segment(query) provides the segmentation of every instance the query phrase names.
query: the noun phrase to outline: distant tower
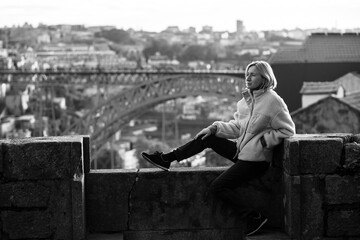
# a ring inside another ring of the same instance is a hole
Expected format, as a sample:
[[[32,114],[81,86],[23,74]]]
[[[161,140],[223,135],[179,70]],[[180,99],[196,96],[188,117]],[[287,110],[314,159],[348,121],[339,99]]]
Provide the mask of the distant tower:
[[[236,25],[236,34],[238,37],[242,35],[243,35],[245,27],[244,28],[243,21],[241,20],[237,20]]]

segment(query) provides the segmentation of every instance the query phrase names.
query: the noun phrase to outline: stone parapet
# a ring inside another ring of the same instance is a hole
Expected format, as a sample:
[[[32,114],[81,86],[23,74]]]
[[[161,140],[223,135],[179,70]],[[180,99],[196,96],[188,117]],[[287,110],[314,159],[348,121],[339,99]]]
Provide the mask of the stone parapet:
[[[208,191],[211,182],[227,168],[222,167],[217,168],[177,168],[167,172],[156,169],[124,170],[94,170],[86,175],[87,186],[86,184],[87,207],[86,205],[88,231],[92,233],[111,232],[122,232],[126,240],[139,239],[215,239],[244,239],[245,223],[232,208],[224,205],[222,201],[213,197]],[[240,187],[237,191],[240,197],[240,201],[266,211],[270,218],[270,224],[280,227],[282,218],[281,203],[281,191],[274,182],[281,179],[281,172],[272,170],[262,178],[254,180],[249,186]]]
[[[175,168],[168,172],[157,169],[107,170],[90,170],[90,138],[86,136],[70,136],[65,137],[33,138],[0,141],[0,239],[8,240],[19,239],[85,239],[87,233],[121,233],[125,240],[150,239],[205,239],[209,240],[228,239],[245,239],[244,232],[245,222],[239,218],[234,210],[209,194],[210,183],[227,168]],[[320,135],[297,135],[286,140],[276,149],[272,166],[263,177],[253,180],[248,185],[239,187],[237,191],[240,201],[264,212],[269,218],[268,226],[284,230],[291,239],[360,239],[360,135],[342,134],[322,134]]]
[[[283,176],[284,182],[284,206],[285,230],[292,237],[298,239],[321,239],[325,237],[328,239],[340,237],[360,237],[360,232],[359,228],[360,218],[360,148],[358,135],[344,134],[323,134],[319,135],[298,135],[285,140],[283,164],[284,170]]]
[[[85,239],[84,196],[83,143],[83,137],[77,136],[69,137],[52,137],[5,140],[0,141],[0,221],[0,239]]]

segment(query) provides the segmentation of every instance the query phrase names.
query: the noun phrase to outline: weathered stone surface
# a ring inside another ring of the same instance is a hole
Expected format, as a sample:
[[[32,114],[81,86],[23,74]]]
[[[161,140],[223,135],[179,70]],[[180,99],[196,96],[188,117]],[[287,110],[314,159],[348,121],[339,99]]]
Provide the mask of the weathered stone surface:
[[[314,139],[304,140],[300,141],[300,158],[301,174],[308,174],[331,173],[335,172],[337,167],[341,166],[341,157],[343,146],[343,140],[339,138],[323,138],[325,139],[313,140]]]
[[[3,229],[4,233],[8,235],[12,239],[26,239],[33,238],[37,239],[42,238],[49,238],[52,233],[50,222],[52,216],[48,212],[40,211],[17,212],[13,211],[1,211],[1,217],[3,224]]]
[[[85,238],[84,200],[83,143],[83,137],[70,136],[72,137],[55,137],[31,138],[8,140],[0,140],[1,148],[0,154],[2,169],[0,183],[0,232],[7,239],[81,239]]]
[[[12,182],[4,184],[0,184],[0,207],[36,207],[43,208],[48,206],[48,201],[50,196],[51,188],[52,187],[51,182],[47,181],[41,181],[37,182]]]
[[[295,238],[301,235],[301,183],[300,176],[292,176],[284,172],[283,176],[284,182],[284,194],[283,198],[284,210],[284,225],[285,231],[290,237]]]
[[[314,239],[323,236],[323,232],[324,226],[323,222],[324,218],[324,210],[322,209],[324,186],[323,180],[317,176],[290,176],[284,172],[285,190],[284,199],[285,215],[285,230],[290,236],[296,238],[299,236],[305,237],[302,239]]]
[[[91,232],[108,232],[123,231],[128,228],[129,201],[131,191],[136,183],[137,170],[92,170],[90,173],[86,174],[86,207],[87,229]],[[146,211],[147,205],[145,209],[141,209],[140,211]]]
[[[333,175],[328,175],[325,179],[325,199],[328,204],[341,204],[360,203],[360,175],[345,176]]]
[[[324,200],[324,186],[324,180],[316,176],[301,176],[301,212],[301,236],[305,239],[314,239],[323,237],[324,227],[324,211],[322,207],[322,204]]]
[[[195,169],[183,168],[185,169],[175,169],[170,172],[160,171],[156,169],[141,169],[139,173],[139,179],[134,188],[131,197],[130,221],[129,230],[161,230],[168,229],[199,229],[216,228],[220,226],[223,228],[230,228],[242,226],[242,221],[237,218],[237,213],[232,209],[224,205],[222,201],[212,198],[208,191],[209,185],[225,168]]]
[[[5,178],[22,180],[29,179],[39,180],[40,179],[48,179],[65,178],[72,179],[75,174],[82,174],[83,170],[78,168],[82,166],[82,139],[70,138],[63,138],[59,141],[53,138],[30,138],[28,139],[18,139],[2,142],[4,167],[3,171]]]
[[[341,161],[343,145],[343,138],[329,137],[325,135],[317,135],[317,137],[306,137],[297,135],[286,140],[285,141],[285,147],[284,170],[291,175],[310,174],[331,173],[335,172],[338,167],[341,166]]]
[[[326,235],[331,237],[350,236],[348,237],[360,236],[360,230],[359,226],[360,220],[360,207],[354,208],[350,208],[348,206],[341,209],[333,209],[328,212],[327,224]]]
[[[141,169],[138,173],[133,170],[94,170],[86,175],[87,222],[88,232],[109,232],[129,230],[180,229],[186,229],[229,228],[243,226],[243,222],[232,208],[226,206],[221,200],[215,199],[208,193],[208,188],[213,180],[227,168],[194,169],[187,168],[179,169],[173,169],[169,173],[156,169]],[[277,227],[281,226],[281,170],[273,170],[260,179],[252,181],[249,187],[240,187],[237,191],[239,195],[239,200],[266,211],[269,218],[269,225]]]
[[[350,173],[360,173],[360,143],[356,142],[351,142],[353,143],[349,143],[345,144],[344,149],[345,147],[344,159],[343,172],[347,174]]]
[[[299,175],[300,173],[300,164],[299,160],[300,156],[299,147],[299,141],[292,137],[291,138],[285,139],[284,142],[284,151],[283,168],[286,173],[290,175]]]
[[[73,230],[72,207],[72,196],[71,198],[72,191],[72,187],[71,181],[67,180],[54,180],[55,183],[51,194],[49,202],[49,206],[47,210],[51,215],[51,221],[50,219],[51,228],[53,231],[54,239],[71,239]]]
[[[124,231],[124,239],[131,240],[139,240],[137,239],[146,240],[150,240],[154,239],[159,240],[190,240],[218,240],[222,239],[231,240],[237,240],[246,239],[242,229],[205,229],[200,231],[194,230],[181,230],[173,231],[175,230],[167,231]]]
[[[360,161],[360,143],[352,142],[354,143],[350,143],[344,144],[345,150],[345,164],[348,163],[355,161]]]

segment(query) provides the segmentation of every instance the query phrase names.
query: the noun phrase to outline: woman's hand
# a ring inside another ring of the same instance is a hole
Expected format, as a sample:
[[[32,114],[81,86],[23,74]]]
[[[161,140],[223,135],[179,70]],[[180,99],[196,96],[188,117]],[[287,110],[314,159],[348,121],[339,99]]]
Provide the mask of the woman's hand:
[[[205,128],[203,129],[198,133],[197,134],[195,137],[195,139],[199,138],[202,134],[203,135],[201,139],[203,140],[209,136],[211,135],[211,130],[209,128]]]
[[[209,136],[216,133],[217,128],[216,125],[212,125],[208,127],[203,129],[198,133],[196,134],[195,139],[199,138],[201,135],[202,137],[201,139],[203,140]],[[205,136],[202,136],[203,135]]]

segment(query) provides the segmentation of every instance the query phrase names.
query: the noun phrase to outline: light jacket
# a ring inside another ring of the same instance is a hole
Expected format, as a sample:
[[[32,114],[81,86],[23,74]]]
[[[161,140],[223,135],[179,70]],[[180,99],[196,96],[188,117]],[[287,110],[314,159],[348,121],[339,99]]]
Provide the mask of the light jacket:
[[[234,114],[234,119],[227,122],[217,121],[212,124],[217,126],[216,136],[229,139],[236,139],[237,153],[238,159],[249,161],[271,161],[274,147],[282,142],[282,140],[295,134],[295,125],[291,117],[286,104],[280,96],[273,90],[269,89],[270,90],[261,90],[253,91],[252,95],[249,90],[246,90],[242,93],[243,97],[237,104],[237,110]]]

